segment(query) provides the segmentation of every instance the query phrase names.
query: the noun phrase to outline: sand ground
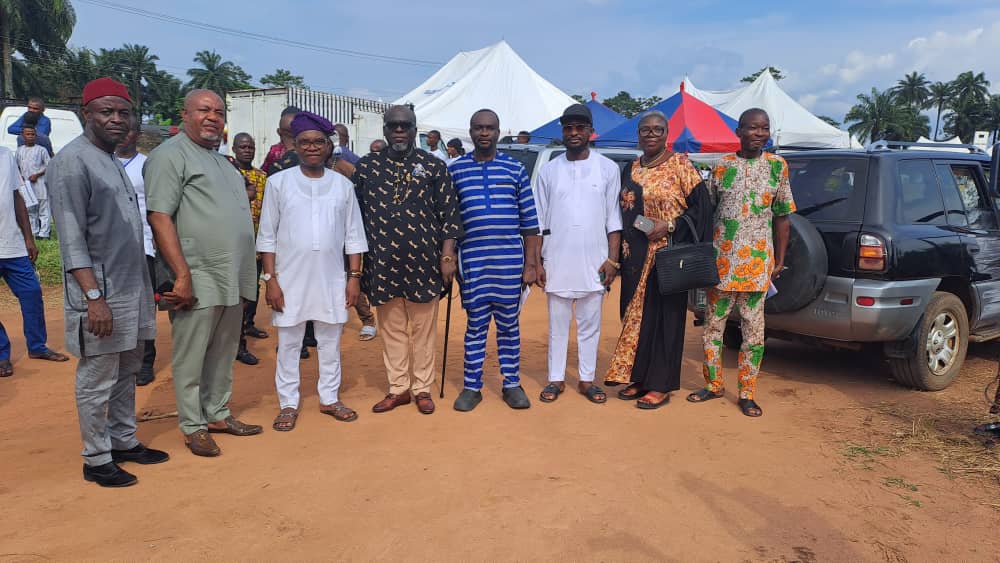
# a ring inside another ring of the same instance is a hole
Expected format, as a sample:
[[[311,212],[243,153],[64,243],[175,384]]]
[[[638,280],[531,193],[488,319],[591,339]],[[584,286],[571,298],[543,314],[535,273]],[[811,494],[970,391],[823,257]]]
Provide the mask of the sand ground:
[[[346,327],[343,349],[344,377],[341,398],[360,412],[359,421],[344,424],[317,413],[316,356],[302,363],[303,401],[298,427],[288,434],[270,430],[277,408],[273,379],[276,337],[250,342],[261,363],[253,367],[236,364],[232,409],[241,419],[266,426],[262,436],[217,438],[224,455],[210,460],[188,453],[174,418],[141,423],[138,436],[145,444],[171,452],[171,461],[157,466],[126,465],[141,481],[128,489],[102,489],[81,479],[80,443],[73,398],[74,362],[58,365],[25,358],[18,308],[7,300],[0,308],[0,318],[13,338],[16,376],[0,381],[0,409],[5,425],[0,437],[0,561],[71,560],[247,560],[828,561],[999,561],[1000,551],[1000,473],[980,469],[999,465],[997,456],[969,437],[968,428],[988,420],[981,390],[995,374],[998,347],[974,346],[960,380],[942,393],[921,393],[896,385],[876,357],[773,341],[768,343],[758,398],[766,414],[760,419],[745,418],[735,405],[735,381],[726,399],[698,406],[683,401],[684,394],[700,386],[700,328],[688,328],[681,390],[667,407],[646,413],[612,395],[606,405],[594,405],[572,391],[550,405],[536,400],[546,376],[546,315],[543,295],[535,292],[523,313],[523,383],[534,403],[528,411],[512,411],[501,402],[495,355],[491,346],[485,401],[472,413],[457,413],[450,406],[460,389],[463,313],[455,301],[445,395],[433,416],[421,416],[413,405],[377,416],[369,410],[386,389],[380,341],[358,342],[356,317]],[[168,322],[161,313],[156,382],[137,390],[137,412],[165,413],[174,410]],[[606,303],[598,369],[605,368],[620,329],[615,291]],[[48,294],[50,345],[63,349],[59,291]],[[575,383],[575,348],[571,344],[569,382]],[[734,373],[735,353],[727,353],[726,366]],[[439,354],[444,325],[444,304],[439,322]]]

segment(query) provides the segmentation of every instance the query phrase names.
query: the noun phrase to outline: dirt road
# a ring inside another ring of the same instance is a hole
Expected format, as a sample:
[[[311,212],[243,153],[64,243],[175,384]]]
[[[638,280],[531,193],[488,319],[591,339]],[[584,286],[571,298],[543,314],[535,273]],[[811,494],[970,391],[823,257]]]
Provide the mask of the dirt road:
[[[269,428],[277,409],[273,380],[275,338],[250,343],[262,364],[251,368],[237,363],[232,408],[244,420],[265,425],[263,436],[218,438],[224,455],[214,459],[194,457],[185,448],[174,418],[140,424],[142,442],[170,452],[173,459],[159,466],[125,466],[139,476],[139,485],[121,490],[102,489],[81,479],[80,443],[73,397],[73,362],[59,365],[26,359],[17,308],[4,303],[0,317],[13,339],[16,376],[0,381],[0,408],[5,426],[0,438],[0,561],[71,560],[273,560],[804,561],[1000,561],[1000,472],[975,468],[1000,467],[1000,459],[967,436],[969,427],[987,420],[980,391],[996,371],[995,348],[974,346],[961,380],[943,393],[919,393],[893,384],[878,361],[854,353],[826,351],[769,341],[758,398],[766,414],[756,421],[742,416],[735,405],[735,383],[726,399],[698,406],[684,402],[684,394],[700,386],[700,329],[688,329],[681,391],[663,410],[644,412],[612,397],[600,407],[571,392],[549,405],[536,400],[545,378],[546,340],[544,297],[534,293],[523,316],[523,380],[533,404],[528,411],[511,411],[501,401],[493,346],[484,402],[471,414],[451,410],[461,379],[461,339],[465,316],[455,306],[445,398],[433,416],[421,416],[413,406],[376,416],[369,411],[386,389],[379,341],[357,341],[358,320],[352,319],[345,332],[343,400],[360,411],[360,420],[345,425],[317,412],[315,355],[303,363],[303,412],[293,433],[278,433]],[[169,362],[169,325],[161,314],[156,382],[137,391],[137,411],[174,411]],[[599,369],[605,368],[619,331],[616,293],[606,302]],[[48,298],[50,345],[62,349],[59,293]],[[575,382],[575,348],[571,347],[570,381]],[[726,356],[726,367],[734,374],[735,354]]]

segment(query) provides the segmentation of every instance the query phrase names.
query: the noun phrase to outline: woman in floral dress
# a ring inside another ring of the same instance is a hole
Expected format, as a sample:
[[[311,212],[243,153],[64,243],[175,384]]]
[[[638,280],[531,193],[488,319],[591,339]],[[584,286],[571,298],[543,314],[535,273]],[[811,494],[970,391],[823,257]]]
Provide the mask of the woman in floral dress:
[[[679,389],[686,319],[687,292],[664,296],[659,293],[655,263],[655,251],[667,245],[667,236],[672,234],[674,242],[693,242],[693,233],[681,216],[686,214],[692,221],[700,241],[711,237],[712,207],[708,191],[701,177],[685,154],[671,152],[667,147],[668,120],[661,112],[648,112],[638,123],[639,145],[644,154],[627,166],[622,177],[621,211],[623,216],[621,310],[623,328],[605,379],[606,384],[629,383],[618,395],[622,400],[637,400],[637,408],[655,409],[667,403],[671,392]],[[639,214],[653,220],[653,229],[647,234],[636,228],[634,222]]]

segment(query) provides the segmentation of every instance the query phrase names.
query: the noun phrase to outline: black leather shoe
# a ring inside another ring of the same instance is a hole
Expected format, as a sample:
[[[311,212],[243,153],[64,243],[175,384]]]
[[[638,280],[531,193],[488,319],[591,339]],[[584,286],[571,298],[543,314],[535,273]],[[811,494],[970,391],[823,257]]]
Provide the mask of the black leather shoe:
[[[138,373],[136,377],[136,386],[143,386],[147,385],[151,383],[155,380],[155,377],[152,366],[143,366]]]
[[[472,411],[482,400],[482,392],[469,389],[463,389],[454,402],[454,408],[456,411],[465,412]]]
[[[246,349],[242,349],[237,352],[236,360],[241,362],[247,365],[257,365],[260,360]]]
[[[140,444],[135,447],[128,450],[112,450],[112,458],[115,463],[129,462],[133,462],[144,465],[163,463],[169,459],[169,454],[163,451],[147,448],[144,445]]]
[[[123,470],[113,462],[107,464],[91,467],[84,464],[83,471],[83,477],[85,481],[94,482],[103,487],[126,487],[136,484],[138,480],[135,476]]]

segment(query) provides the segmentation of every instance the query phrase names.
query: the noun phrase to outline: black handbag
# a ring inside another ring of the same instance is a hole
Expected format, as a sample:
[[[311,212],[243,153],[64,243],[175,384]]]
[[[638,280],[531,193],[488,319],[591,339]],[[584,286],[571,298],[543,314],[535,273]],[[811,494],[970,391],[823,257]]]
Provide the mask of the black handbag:
[[[693,222],[690,217],[683,215],[679,218],[684,220],[691,231],[695,243],[682,243],[674,244],[672,234],[667,246],[655,251],[655,264],[660,295],[671,295],[685,292],[689,290],[715,286],[720,283],[713,242],[701,242]]]

